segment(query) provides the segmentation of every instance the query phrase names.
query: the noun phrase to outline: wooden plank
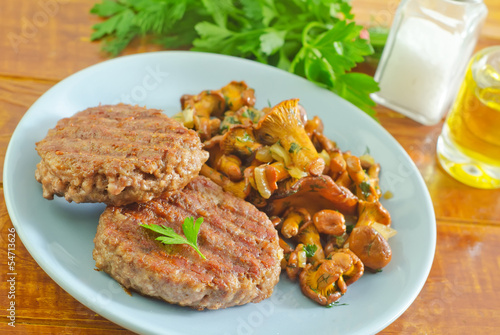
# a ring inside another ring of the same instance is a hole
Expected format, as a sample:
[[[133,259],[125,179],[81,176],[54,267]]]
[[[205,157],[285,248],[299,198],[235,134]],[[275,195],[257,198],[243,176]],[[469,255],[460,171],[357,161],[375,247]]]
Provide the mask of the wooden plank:
[[[88,13],[94,1],[77,1],[45,0],[39,1],[34,0],[21,2],[11,1],[2,1],[2,20],[0,20],[0,29],[6,38],[0,39],[0,49],[2,53],[0,60],[0,75],[54,80],[59,80],[85,67],[106,59],[99,52],[99,45],[89,42],[91,24],[98,22]]]
[[[37,334],[42,335],[51,335],[55,334],[62,335],[74,335],[78,334],[93,335],[100,335],[104,334],[109,335],[131,335],[135,333],[122,328],[109,328],[108,326],[114,327],[115,325],[109,322],[103,326],[100,324],[93,324],[91,319],[89,321],[87,327],[70,325],[62,321],[60,325],[52,325],[38,324],[32,320],[28,320],[25,322],[16,323],[16,327],[12,327],[5,323],[0,323],[0,333],[4,334],[15,335]]]
[[[1,1],[0,8],[2,15],[2,20],[0,20],[0,31],[5,38],[0,39],[0,49],[2,53],[0,60],[0,75],[6,76],[41,79],[57,81],[91,65],[110,59],[108,55],[102,54],[100,42],[91,42],[92,26],[101,20],[97,17],[89,13],[92,6],[101,1],[83,0],[68,1],[64,0],[28,0],[20,2],[12,1]],[[137,40],[127,50],[124,54],[138,53],[159,50],[159,47],[147,43],[143,40]]]
[[[469,221],[477,223],[485,223],[500,224],[500,189],[494,190],[485,190],[472,188],[455,180],[444,171],[437,160],[436,151],[437,138],[441,132],[443,122],[433,126],[424,126],[399,114],[379,106],[379,119],[384,128],[389,131],[402,146],[416,165],[425,181],[434,205],[436,217],[442,220]]]
[[[0,76],[0,182],[3,182],[3,170],[4,160],[8,144],[13,133],[18,123],[32,104],[46,91],[56,83],[52,81],[29,79],[21,79],[17,78]]]
[[[500,266],[500,257],[498,251],[498,242],[500,238],[500,227],[487,225],[464,224],[445,222],[438,222],[437,248],[435,259],[428,279],[423,289],[417,299],[399,319],[384,330],[383,334],[484,334],[497,334],[500,327],[500,290],[500,278],[498,274]]]

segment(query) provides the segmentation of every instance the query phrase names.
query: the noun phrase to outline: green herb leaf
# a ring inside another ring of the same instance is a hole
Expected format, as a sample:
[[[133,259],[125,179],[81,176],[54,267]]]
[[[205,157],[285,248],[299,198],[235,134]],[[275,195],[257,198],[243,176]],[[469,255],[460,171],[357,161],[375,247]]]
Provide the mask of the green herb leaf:
[[[191,217],[186,217],[182,226],[185,238],[176,233],[171,227],[167,227],[162,225],[155,225],[141,224],[140,226],[151,230],[162,235],[157,237],[156,240],[157,240],[164,244],[186,244],[194,248],[197,253],[204,259],[207,259],[201,252],[198,248],[197,243],[198,234],[202,223],[203,223],[203,217],[199,217],[196,221]]]
[[[196,221],[191,217],[187,217],[189,218],[186,218],[182,226],[184,234],[185,235],[187,239],[192,245],[197,246],[197,241],[198,233],[202,224],[204,220],[203,217],[199,217]],[[201,256],[201,253],[197,250],[200,254]]]
[[[360,189],[361,189],[362,193],[365,197],[367,197],[371,195],[371,188],[370,184],[366,181],[362,181],[359,185]]]
[[[269,55],[273,54],[277,51],[284,45],[285,41],[286,31],[272,30],[264,34],[260,35],[260,44],[261,42],[260,48],[264,54]]]
[[[304,251],[306,252],[306,256],[309,257],[313,257],[318,248],[317,245],[313,244],[308,244],[304,246]]]
[[[203,6],[207,9],[208,13],[212,16],[216,24],[221,27],[226,26],[227,18],[229,14],[236,11],[235,6],[234,8],[231,0],[219,0],[215,1],[211,0],[202,0]]]
[[[341,302],[337,300],[332,303],[328,305],[325,305],[326,308],[330,308],[340,306],[346,306],[349,304],[345,303],[341,303]]]
[[[349,234],[351,233],[355,226],[355,224],[346,224],[346,233]]]
[[[119,13],[125,9],[125,6],[122,5],[114,1],[108,0],[102,0],[104,1],[100,4],[96,4],[91,8],[90,13],[99,15],[99,16],[103,17],[107,17],[112,16],[118,13]]]
[[[302,149],[297,143],[293,142],[292,142],[290,147],[288,151],[290,153],[297,153]]]
[[[91,13],[106,20],[93,27],[92,40],[103,40],[105,51],[117,56],[135,37],[152,36],[151,42],[160,44],[166,48],[185,47],[198,51],[218,53],[251,59],[283,69],[303,77],[349,101],[371,116],[375,118],[374,104],[369,95],[379,90],[378,85],[371,76],[352,71],[355,67],[383,48],[387,33],[372,30],[373,44],[359,36],[363,28],[355,23],[349,0],[223,0],[217,1],[201,0],[103,0],[91,9]]]

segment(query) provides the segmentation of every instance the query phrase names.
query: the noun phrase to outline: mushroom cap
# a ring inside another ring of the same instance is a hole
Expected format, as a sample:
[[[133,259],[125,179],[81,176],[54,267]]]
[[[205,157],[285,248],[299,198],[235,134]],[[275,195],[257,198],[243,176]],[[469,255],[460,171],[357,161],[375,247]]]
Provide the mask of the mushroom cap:
[[[326,175],[320,176],[310,176],[295,180],[288,179],[278,184],[278,189],[273,193],[272,197],[268,200],[268,204],[265,210],[268,215],[281,215],[289,206],[304,207],[312,214],[324,209],[332,209],[337,210],[346,215],[351,215],[356,214],[358,202],[358,198],[348,189],[337,185],[332,178]]]

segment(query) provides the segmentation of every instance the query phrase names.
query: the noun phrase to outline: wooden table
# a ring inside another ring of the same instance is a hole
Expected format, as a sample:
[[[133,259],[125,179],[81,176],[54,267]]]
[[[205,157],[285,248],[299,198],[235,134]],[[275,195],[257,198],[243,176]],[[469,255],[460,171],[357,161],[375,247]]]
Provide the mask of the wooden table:
[[[383,107],[376,107],[382,124],[401,144],[416,164],[425,180],[434,204],[437,221],[437,246],[435,258],[429,277],[419,296],[404,314],[381,333],[385,334],[500,334],[500,197],[500,190],[481,190],[468,187],[454,180],[442,170],[436,160],[435,147],[442,125],[423,126]],[[25,112],[43,93],[62,79],[81,69],[107,59],[100,51],[100,45],[89,41],[91,26],[99,20],[88,13],[94,1],[90,0],[3,0],[0,4],[0,168],[2,172],[6,148],[14,129]],[[34,333],[55,334],[125,334],[130,332],[96,314],[78,302],[57,285],[36,263],[18,238],[15,246],[17,278],[16,295],[16,328],[8,327],[7,310],[8,305],[7,260],[7,242],[9,230],[12,226],[5,204],[2,191],[0,203],[0,237],[2,241],[0,252],[2,275],[0,285],[0,334],[30,334]],[[354,0],[352,3],[359,23],[389,25],[399,0]],[[500,0],[484,0],[489,8],[489,14],[476,49],[492,45],[500,45]],[[126,51],[132,53],[151,51],[157,49],[142,42],[137,42]]]

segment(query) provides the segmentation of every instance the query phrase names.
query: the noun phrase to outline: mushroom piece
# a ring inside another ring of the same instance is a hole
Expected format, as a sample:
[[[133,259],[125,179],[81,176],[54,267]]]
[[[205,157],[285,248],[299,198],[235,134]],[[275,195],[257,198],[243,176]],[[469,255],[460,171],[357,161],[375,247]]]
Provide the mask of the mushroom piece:
[[[281,261],[281,266],[282,270],[285,270],[288,264],[288,262],[290,255],[294,250],[290,246],[283,238],[279,237],[279,244],[283,251],[283,254],[284,256]]]
[[[267,205],[267,200],[262,197],[257,190],[252,187],[254,186],[252,186],[248,195],[245,199],[245,200],[249,202],[259,209],[259,210],[263,210]]]
[[[236,116],[234,112],[230,111],[226,111],[223,116],[223,118],[220,124],[220,126],[219,130],[220,134],[225,134],[228,130],[237,125],[242,125],[242,123],[238,117],[239,116]],[[248,126],[248,124],[247,124],[243,126]]]
[[[307,254],[303,244],[298,244],[295,249],[289,255],[287,264],[286,268],[286,272],[290,280],[294,281],[297,277],[303,268],[304,269],[307,265]]]
[[[208,139],[217,132],[220,121],[212,121],[210,116],[220,116],[224,111],[226,103],[224,97],[220,92],[207,90],[197,95],[183,95],[181,98],[181,106],[183,110],[193,110],[193,118],[194,128],[198,133],[200,137],[203,141]]]
[[[239,120],[241,124],[256,124],[264,114],[262,111],[250,106],[244,106],[235,112],[234,116]]]
[[[325,163],[316,150],[307,133],[301,120],[301,115],[298,106],[298,99],[290,99],[282,102],[272,108],[259,122],[255,127],[255,135],[259,142],[268,145],[279,143],[290,155],[293,166],[311,175],[316,176],[321,175],[324,169]],[[286,167],[291,169],[291,166]]]
[[[245,199],[249,195],[251,188],[249,181],[246,179],[238,182],[234,182],[224,175],[216,170],[210,167],[205,163],[200,170],[200,174],[210,179],[223,188],[225,191],[233,193],[236,196]]]
[[[324,150],[329,153],[329,152],[333,152],[336,148],[336,143],[331,140],[321,132],[319,132],[315,130],[314,132],[313,130],[313,142],[318,151]]]
[[[240,157],[248,157],[254,154],[255,151],[259,149],[262,145],[255,139],[253,131],[251,125],[246,126],[242,125],[235,125],[228,130],[225,134],[220,144],[221,149],[224,154],[234,154]]]
[[[392,252],[389,244],[385,238],[372,226],[356,226],[352,231],[344,246],[356,254],[365,266],[373,270],[379,270],[386,266],[390,261],[392,257]]]
[[[221,148],[220,147],[220,144],[222,140],[224,137],[223,135],[217,135],[206,141],[202,143],[203,147],[204,150],[217,149]]]
[[[273,163],[268,165],[265,165],[265,170],[267,181],[268,181],[271,192],[273,192],[278,189],[278,182],[287,178],[290,176],[283,164],[284,163],[278,162]]]
[[[322,133],[324,129],[324,126],[322,120],[317,116],[315,116],[311,119],[307,120],[304,127],[306,131],[306,132],[311,139],[312,141],[313,133],[314,131]]]
[[[241,170],[242,163],[240,159],[236,156],[232,155],[221,155],[216,162],[216,166],[217,170],[221,172],[225,175],[229,177],[231,181],[235,181],[235,182],[243,180],[243,173]]]
[[[261,164],[257,166],[250,166],[245,169],[244,174],[248,177],[253,188],[258,191],[261,197],[265,199],[269,199],[274,191],[278,188],[278,181],[285,179],[289,177],[288,171],[284,168],[283,164],[279,162],[276,162],[271,164]],[[258,165],[259,161],[258,160],[254,160],[251,164],[257,163]]]
[[[205,90],[200,93],[196,95],[190,95],[186,94],[182,96],[180,100],[182,109],[189,108],[189,107],[194,108],[197,113],[194,114],[202,117],[217,116],[221,116],[225,109],[226,105],[224,97],[219,91]]]
[[[267,208],[265,210],[268,215],[281,215],[289,206],[300,207],[307,209],[309,213],[315,213],[324,209],[332,209],[337,210],[346,215],[356,213],[358,203],[358,199],[349,189],[337,185],[329,176],[324,175],[317,177],[305,177],[295,181],[291,179],[287,179],[280,183],[278,188],[269,200]]]
[[[358,209],[358,220],[356,226],[369,225],[375,222],[388,226],[392,225],[391,224],[391,217],[389,212],[383,206],[379,201],[370,202],[361,200],[359,200]]]
[[[356,187],[356,194],[358,197],[360,199],[368,201],[375,201],[379,199],[379,192],[377,191],[378,185],[375,185],[374,182],[362,168],[360,159],[355,156],[351,155],[346,158],[346,169],[350,177],[353,181]]]
[[[281,227],[281,231],[282,235],[286,238],[291,238],[297,235],[301,226],[305,223],[311,220],[311,216],[307,210],[303,208],[289,208],[283,216],[283,223]]]
[[[340,176],[345,172],[346,172],[346,162],[340,150],[335,150],[329,153],[330,157],[330,162],[329,175],[334,179],[338,178]]]
[[[377,193],[377,197],[378,199],[382,196],[382,192],[379,186],[379,176],[381,168],[379,163],[375,163],[368,168],[367,173],[370,179],[370,183],[374,186]]]
[[[329,235],[328,235],[326,240],[326,244],[324,246],[324,251],[326,255],[329,255],[337,250],[344,248],[344,245],[347,240],[349,236],[348,232],[343,234],[339,236]]]
[[[314,263],[324,258],[325,257],[323,249],[321,242],[319,233],[312,221],[309,221],[300,226],[299,233],[296,235],[296,239],[299,243],[304,245],[309,252],[309,254],[307,258],[309,263]]]
[[[313,222],[316,227],[320,233],[331,235],[339,236],[343,235],[346,231],[345,219],[343,214],[337,211],[333,210],[326,209],[318,212],[314,214],[313,218]]]
[[[255,100],[254,90],[248,87],[248,85],[244,81],[236,82],[238,81],[233,81],[228,84],[220,89],[221,92],[224,97],[227,104],[228,109],[232,111],[236,111],[245,106],[255,106]]]
[[[324,306],[329,306],[340,298],[346,291],[348,286],[360,278],[364,272],[364,266],[360,259],[351,251],[347,249],[340,249],[332,254],[327,258],[321,260],[314,264],[307,264],[300,274],[299,279],[301,289],[304,295]]]

